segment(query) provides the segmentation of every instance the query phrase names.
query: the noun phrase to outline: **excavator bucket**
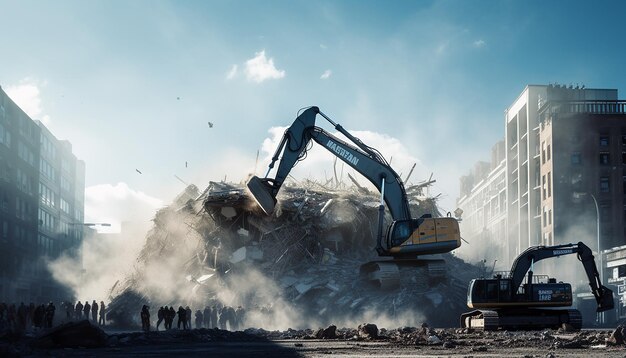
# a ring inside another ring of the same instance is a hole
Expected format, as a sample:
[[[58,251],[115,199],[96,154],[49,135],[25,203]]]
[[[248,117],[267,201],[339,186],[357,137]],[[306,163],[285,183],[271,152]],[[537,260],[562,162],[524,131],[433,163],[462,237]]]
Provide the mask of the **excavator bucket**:
[[[597,312],[601,312],[613,309],[614,307],[614,295],[613,291],[608,288],[604,286],[601,286],[602,293],[601,297],[597,299],[598,303],[597,310]]]
[[[271,193],[272,189],[269,185],[261,179],[256,176],[254,176],[248,181],[247,186],[254,199],[261,209],[268,215],[272,213],[275,207],[276,201],[275,197]]]

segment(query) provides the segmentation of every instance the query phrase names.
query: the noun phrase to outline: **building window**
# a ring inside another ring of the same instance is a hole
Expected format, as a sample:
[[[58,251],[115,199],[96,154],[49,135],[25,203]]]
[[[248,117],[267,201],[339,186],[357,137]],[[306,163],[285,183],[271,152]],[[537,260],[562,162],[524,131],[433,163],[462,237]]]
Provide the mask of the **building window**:
[[[547,158],[547,161],[550,161],[551,157],[551,147],[549,143],[547,146],[546,154]]]
[[[70,182],[66,177],[62,175],[60,182],[62,191],[63,190],[69,192],[71,191],[71,186]]]
[[[610,191],[610,186],[609,177],[601,177],[600,180],[600,192],[607,193]]]
[[[547,181],[548,193],[548,197],[551,197],[551,172],[548,172],[547,175]]]
[[[599,161],[601,165],[609,165],[610,161],[610,157],[609,152],[600,152]]]
[[[542,150],[542,163],[543,165],[546,161],[546,147],[545,142],[542,142],[541,146]]]
[[[5,128],[3,124],[0,123],[0,144],[2,144],[9,148],[11,147],[11,133]]]
[[[71,211],[70,210],[70,206],[68,202],[62,198],[60,200],[60,207],[62,211],[68,215],[70,215]]]
[[[599,139],[599,145],[602,147],[608,147],[609,145],[609,136],[607,135],[601,135]]]
[[[579,152],[574,152],[571,156],[571,164],[576,165],[580,165],[582,162],[581,157],[581,153]]]
[[[40,158],[40,170],[41,174],[47,178],[52,182],[56,182],[56,172],[53,166],[49,164],[50,163],[42,158]]]
[[[546,199],[547,195],[546,181],[546,177],[544,174],[542,177],[542,196],[544,200]]]
[[[547,215],[548,217],[548,225],[551,225],[552,223],[552,210],[549,210]]]
[[[23,143],[20,141],[18,141],[18,156],[23,160],[32,166],[36,165],[35,164],[34,155],[32,151]]]
[[[53,208],[55,208],[56,204],[56,195],[54,191],[53,191],[45,185],[41,183],[39,184],[40,198],[41,203],[49,206]]]

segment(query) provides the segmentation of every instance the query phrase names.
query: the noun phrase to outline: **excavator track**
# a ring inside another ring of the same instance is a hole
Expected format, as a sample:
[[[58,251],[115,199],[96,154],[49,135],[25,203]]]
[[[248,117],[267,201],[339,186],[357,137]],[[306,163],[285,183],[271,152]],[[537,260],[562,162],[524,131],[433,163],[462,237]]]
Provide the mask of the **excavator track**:
[[[567,309],[568,317],[568,322],[574,329],[579,330],[582,328],[582,317],[581,312],[575,309],[569,309],[568,311]]]
[[[447,272],[445,260],[441,259],[426,259],[414,260],[405,259],[401,260],[372,261],[360,266],[360,279],[377,288],[385,290],[395,289],[401,286],[405,283],[415,286],[423,286],[424,289],[433,284],[440,281],[445,280]]]
[[[500,329],[540,329],[551,328],[555,329],[560,327],[564,324],[568,324],[578,331],[582,328],[582,314],[576,309],[561,310],[539,309],[510,309],[500,310],[476,310],[465,313],[460,316],[460,324],[461,328],[465,328],[488,331],[494,331]]]

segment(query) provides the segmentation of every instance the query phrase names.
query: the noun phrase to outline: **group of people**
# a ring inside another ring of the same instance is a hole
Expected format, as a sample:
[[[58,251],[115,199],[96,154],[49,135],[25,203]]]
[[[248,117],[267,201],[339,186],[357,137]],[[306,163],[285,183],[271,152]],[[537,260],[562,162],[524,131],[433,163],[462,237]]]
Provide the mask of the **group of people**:
[[[66,318],[69,320],[84,320],[84,319],[93,321],[93,323],[104,326],[106,321],[105,317],[106,307],[102,300],[99,305],[94,299],[91,304],[87,300],[83,305],[79,300],[75,305],[70,302],[65,302],[64,307],[66,311]]]
[[[71,302],[61,302],[58,309],[66,312],[65,317],[61,314],[55,316],[57,308],[52,301],[46,304],[35,305],[33,302],[27,305],[22,302],[19,305],[13,304],[0,303],[0,331],[8,330],[18,332],[22,332],[47,328],[52,328],[54,324],[78,320],[90,320],[95,324],[104,325],[106,316],[106,306],[102,300],[99,304],[94,300],[91,304],[86,300],[84,304],[79,301],[75,305]]]
[[[39,329],[52,327],[56,308],[52,302],[50,302],[46,305],[42,304],[35,306],[33,302],[26,306],[23,302],[17,306],[14,304],[7,305],[6,303],[0,303],[0,331],[5,330],[23,332],[32,328]]]
[[[216,304],[211,307],[207,306],[202,310],[197,309],[192,317],[192,311],[190,307],[179,306],[178,310],[175,310],[173,306],[163,306],[158,309],[157,314],[156,330],[158,331],[162,322],[166,330],[172,329],[174,320],[178,316],[177,325],[177,329],[192,329],[192,318],[195,317],[195,328],[218,328],[226,330],[236,331],[243,328],[245,317],[245,309],[240,306],[236,309],[232,307]],[[140,313],[142,325],[142,329],[146,331],[150,330],[150,318],[149,307],[144,305]]]

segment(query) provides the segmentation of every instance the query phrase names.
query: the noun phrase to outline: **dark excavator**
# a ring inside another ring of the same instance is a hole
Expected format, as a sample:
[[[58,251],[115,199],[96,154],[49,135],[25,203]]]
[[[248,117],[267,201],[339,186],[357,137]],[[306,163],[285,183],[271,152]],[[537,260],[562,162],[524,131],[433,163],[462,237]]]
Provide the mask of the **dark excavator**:
[[[286,131],[274,155],[264,178],[252,177],[246,185],[262,210],[268,215],[272,213],[277,202],[276,198],[281,187],[294,165],[305,158],[310,141],[314,141],[353,168],[371,182],[381,194],[378,218],[378,229],[376,243],[376,250],[379,256],[389,256],[393,259],[368,263],[361,266],[361,275],[377,286],[384,287],[396,286],[399,281],[399,267],[426,265],[431,276],[440,277],[445,274],[445,262],[440,259],[428,259],[420,256],[450,252],[460,246],[461,239],[457,220],[451,217],[434,218],[427,214],[419,218],[412,218],[404,185],[399,176],[379,152],[352,135],[341,126],[333,121],[316,107],[309,107],[300,114]],[[345,136],[351,144],[314,125],[318,114],[332,124],[336,130]],[[385,236],[383,235],[385,208],[385,203],[393,220],[388,226]],[[267,178],[279,157],[280,163],[274,178]]]
[[[614,309],[613,291],[602,285],[599,276],[591,249],[583,243],[574,244],[530,247],[517,257],[508,276],[498,275],[489,279],[481,278],[470,281],[468,289],[467,306],[476,310],[462,314],[460,320],[461,327],[486,330],[509,329],[532,329],[557,328],[566,323],[577,329],[582,328],[582,317],[577,309],[563,309],[572,305],[572,289],[570,283],[556,282],[555,278],[550,278],[544,283],[534,282],[533,264],[541,260],[575,253],[583,266],[592,292],[597,302],[597,313]]]

